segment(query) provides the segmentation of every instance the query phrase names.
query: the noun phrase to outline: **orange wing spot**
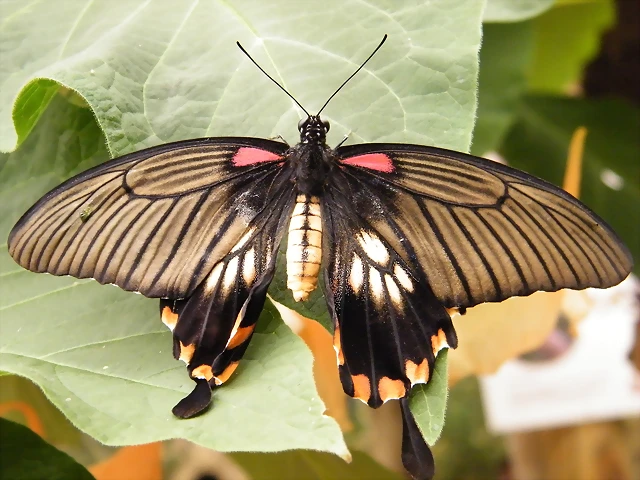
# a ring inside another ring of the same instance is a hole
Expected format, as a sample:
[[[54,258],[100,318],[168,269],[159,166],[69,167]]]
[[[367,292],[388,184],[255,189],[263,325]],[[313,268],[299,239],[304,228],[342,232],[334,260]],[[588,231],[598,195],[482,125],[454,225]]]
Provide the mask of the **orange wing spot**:
[[[177,324],[178,320],[178,314],[173,312],[169,306],[165,306],[162,311],[161,315],[161,319],[164,324],[172,331],[174,330]]]
[[[450,317],[452,317],[463,314],[459,308],[457,307],[454,307],[450,308],[446,308],[446,310]]]
[[[398,399],[402,398],[407,394],[406,389],[403,381],[398,379],[394,380],[388,377],[382,377],[379,381],[378,385],[378,389],[379,395],[383,402],[385,402],[391,399]]]
[[[363,374],[359,374],[351,377],[354,387],[354,393],[353,397],[358,399],[366,403],[369,401],[371,394],[371,387],[369,378]]]
[[[419,365],[410,360],[405,361],[405,373],[407,377],[411,382],[412,385],[419,383],[427,383],[429,379],[430,375],[428,360],[424,359]]]
[[[209,381],[214,377],[213,375],[211,366],[207,365],[201,365],[193,370],[191,373],[191,377],[201,379],[205,379]]]
[[[431,338],[434,355],[438,353],[442,348],[448,347],[448,345],[444,331],[440,328],[437,335],[433,335]]]
[[[192,358],[195,351],[195,344],[184,345],[181,341],[180,343],[180,353],[179,360],[183,361],[188,365]]]
[[[215,384],[219,386],[226,382],[238,367],[239,363],[238,361],[229,364],[223,371],[220,375],[214,377]]]
[[[337,324],[334,331],[333,342],[333,346],[336,353],[338,361],[338,365],[344,365],[344,357],[341,346],[340,331],[339,327]]]
[[[255,325],[254,325],[238,329],[229,341],[226,347],[227,351],[232,349],[235,348],[245,342],[251,335],[254,329]]]

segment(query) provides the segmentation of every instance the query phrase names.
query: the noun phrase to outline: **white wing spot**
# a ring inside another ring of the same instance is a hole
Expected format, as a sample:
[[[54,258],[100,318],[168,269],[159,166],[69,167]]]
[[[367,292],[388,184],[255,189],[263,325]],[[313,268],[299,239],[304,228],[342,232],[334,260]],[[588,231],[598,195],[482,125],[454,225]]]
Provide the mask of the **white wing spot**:
[[[385,278],[385,282],[392,302],[397,306],[402,306],[402,298],[401,293],[399,289],[392,276],[386,273]]]
[[[243,276],[244,280],[247,285],[251,285],[255,279],[256,275],[255,260],[255,248],[251,248],[245,255],[243,261]]]
[[[228,262],[226,270],[224,275],[223,282],[223,286],[227,289],[231,288],[234,284],[237,276],[239,263],[239,257],[234,257]]]
[[[234,252],[238,250],[244,246],[249,240],[255,231],[255,227],[253,227],[246,232],[231,250],[231,252]]]
[[[214,290],[217,285],[222,271],[224,266],[223,262],[219,262],[214,268],[208,278],[206,286],[207,290]]]
[[[400,284],[403,288],[409,292],[413,292],[414,288],[412,281],[407,273],[400,265],[396,264],[394,268],[394,273]]]
[[[382,279],[381,274],[374,267],[370,267],[369,274],[369,286],[373,296],[376,303],[380,305],[383,300],[384,294]]]
[[[358,294],[363,284],[364,278],[364,270],[362,262],[358,256],[355,253],[353,256],[349,280],[350,285],[354,292]]]
[[[371,259],[380,265],[383,266],[387,265],[389,258],[389,253],[380,239],[376,236],[362,230],[356,238],[365,252]]]

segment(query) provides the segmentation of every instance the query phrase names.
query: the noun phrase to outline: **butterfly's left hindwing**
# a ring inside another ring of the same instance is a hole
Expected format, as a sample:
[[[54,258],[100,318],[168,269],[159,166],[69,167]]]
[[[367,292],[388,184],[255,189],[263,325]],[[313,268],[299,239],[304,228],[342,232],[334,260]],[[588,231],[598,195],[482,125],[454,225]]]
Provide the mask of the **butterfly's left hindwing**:
[[[211,272],[189,298],[174,300],[162,300],[160,305],[163,322],[174,332],[174,357],[187,363],[190,376],[196,381],[197,385],[191,395],[181,401],[174,409],[174,414],[185,419],[195,415],[208,405],[211,393],[200,385],[207,381],[208,388],[221,385],[228,380],[238,366],[251,338],[265,301],[268,287],[274,275],[278,248],[283,237],[294,202],[293,193],[290,188],[270,204],[270,209],[261,212],[250,225],[245,234],[213,268]]]
[[[335,172],[323,199],[323,215],[328,256],[325,274],[325,289],[329,307],[334,323],[334,346],[337,352],[341,380],[346,393],[376,407],[388,400],[405,397],[414,383],[427,383],[434,365],[437,352],[444,347],[457,347],[457,341],[449,314],[430,289],[418,266],[409,263],[396,252],[368,219],[377,215],[380,200],[359,188],[357,182],[340,172]]]

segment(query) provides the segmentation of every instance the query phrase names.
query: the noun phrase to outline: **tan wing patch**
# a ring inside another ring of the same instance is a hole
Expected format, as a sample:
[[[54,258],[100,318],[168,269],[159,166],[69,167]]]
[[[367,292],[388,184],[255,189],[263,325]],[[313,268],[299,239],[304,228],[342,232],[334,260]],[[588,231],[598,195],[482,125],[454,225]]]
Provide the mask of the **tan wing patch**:
[[[378,391],[380,399],[384,402],[393,399],[398,399],[402,398],[407,394],[406,389],[403,381],[399,379],[395,380],[388,377],[381,377],[378,383]]]
[[[172,331],[174,330],[177,324],[178,320],[178,314],[173,312],[169,306],[165,306],[162,310],[161,317],[162,322]]]
[[[191,373],[191,377],[201,379],[205,379],[210,382],[213,378],[212,367],[208,365],[201,365],[193,370]]]
[[[442,348],[448,347],[448,344],[446,338],[445,332],[441,329],[439,329],[437,335],[433,335],[431,338],[434,355],[438,353]]]
[[[419,365],[410,360],[405,361],[405,373],[407,377],[410,381],[412,385],[420,383],[427,383],[429,379],[430,375],[428,360],[424,359]]]
[[[194,344],[184,345],[181,341],[180,344],[180,353],[179,360],[180,360],[184,362],[188,365],[190,362],[192,358],[195,351],[196,345]]]
[[[362,374],[351,376],[354,389],[353,397],[358,399],[366,403],[370,400],[371,392],[370,380],[366,375]]]
[[[238,360],[229,364],[223,371],[220,375],[214,377],[214,381],[217,386],[221,385],[227,381],[235,371],[239,365]]]

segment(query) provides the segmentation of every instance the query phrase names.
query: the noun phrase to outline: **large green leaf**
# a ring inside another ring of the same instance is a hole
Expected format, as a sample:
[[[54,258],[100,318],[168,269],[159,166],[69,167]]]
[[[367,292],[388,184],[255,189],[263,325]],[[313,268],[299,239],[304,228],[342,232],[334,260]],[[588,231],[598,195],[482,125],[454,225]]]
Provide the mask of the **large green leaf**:
[[[484,22],[518,22],[532,18],[542,13],[552,7],[554,0],[487,0],[483,18]]]
[[[330,0],[319,9],[316,2],[301,2],[294,7],[288,1],[258,2],[243,0],[232,2],[153,2],[134,0],[88,3],[83,0],[50,1],[45,9],[16,2],[3,6],[4,21],[0,27],[0,43],[4,48],[0,79],[0,151],[12,151],[25,137],[50,97],[49,82],[40,79],[52,79],[80,93],[93,109],[114,155],[166,141],[214,135],[284,136],[290,141],[296,141],[296,126],[300,113],[290,100],[264,77],[234,45],[237,39],[271,72],[311,111],[317,110],[386,32],[390,39],[366,70],[347,86],[324,113],[332,123],[331,144],[350,131],[353,140],[387,140],[419,142],[466,150],[473,121],[482,0],[448,0],[404,2],[401,9],[380,1],[369,2]]]
[[[0,480],[90,480],[94,478],[85,468],[70,457],[49,444],[25,426],[0,418]]]
[[[635,272],[640,272],[638,265],[640,257],[640,157],[640,110],[618,100],[603,100],[571,99],[548,96],[530,96],[521,105],[518,121],[510,132],[501,151],[510,164],[561,186],[566,164],[567,152],[571,136],[577,127],[584,126],[588,129],[584,153],[582,181],[580,198],[606,220],[622,238],[630,249],[636,261]]]
[[[533,35],[531,22],[520,22],[522,23],[485,24],[482,48],[480,54],[480,67],[478,97],[478,111],[471,153],[481,155],[498,148],[516,116],[519,102],[526,89],[526,75],[532,59]]]
[[[232,458],[244,468],[253,480],[270,480],[274,479],[283,480],[360,480],[364,479],[387,480],[402,480],[403,476],[388,470],[377,463],[367,455],[354,450],[352,463],[347,463],[341,459],[324,453],[299,450],[274,454],[252,453],[240,453],[232,454]]]
[[[10,151],[22,143],[19,153],[2,159],[0,234],[6,235],[12,224],[31,202],[66,176],[107,157],[101,137],[89,121],[92,111],[105,135],[110,153],[116,155],[166,141],[211,135],[283,136],[293,143],[300,113],[288,98],[255,69],[233,44],[237,39],[311,111],[315,111],[387,32],[390,38],[384,48],[326,109],[326,118],[332,122],[329,143],[336,143],[350,131],[350,141],[409,141],[467,150],[475,112],[475,94],[482,0],[438,0],[426,4],[417,0],[398,9],[380,2],[330,1],[320,11],[315,2],[300,3],[293,10],[289,2],[145,2],[139,1],[93,2],[58,0],[44,8],[26,7],[17,2],[3,6],[4,21],[0,27],[4,67],[0,75],[0,150]],[[310,369],[299,368],[309,357],[304,347],[285,334],[256,338],[242,374],[217,394],[217,407],[201,419],[177,424],[169,415],[169,406],[192,386],[183,371],[168,356],[169,337],[158,324],[155,303],[86,282],[31,275],[18,269],[6,255],[6,244],[0,258],[0,285],[5,293],[2,320],[12,333],[2,356],[8,371],[26,375],[44,387],[46,394],[81,428],[107,443],[128,443],[180,436],[220,449],[269,450],[298,447],[345,453],[334,423],[319,415],[321,408],[310,381]],[[82,95],[89,108],[70,121],[61,113],[45,122],[58,83]],[[277,394],[265,403],[265,382],[282,382],[273,391],[306,399],[311,418],[297,423],[297,410],[287,405],[286,419]],[[40,359],[64,348],[73,358],[73,367]],[[262,375],[255,374],[262,361],[277,363]],[[259,420],[246,412],[272,412],[270,417]],[[294,366],[300,376],[283,375],[283,368]],[[278,339],[266,348],[257,338]],[[55,122],[66,122],[66,128],[55,128]],[[107,391],[124,400],[119,405]],[[213,428],[231,423],[235,428]]]
[[[573,0],[562,2],[533,21],[536,47],[533,61],[529,74],[529,86],[531,90],[542,93],[565,93],[576,86],[581,79],[584,67],[599,50],[601,34],[615,22],[615,8],[613,0]]]

